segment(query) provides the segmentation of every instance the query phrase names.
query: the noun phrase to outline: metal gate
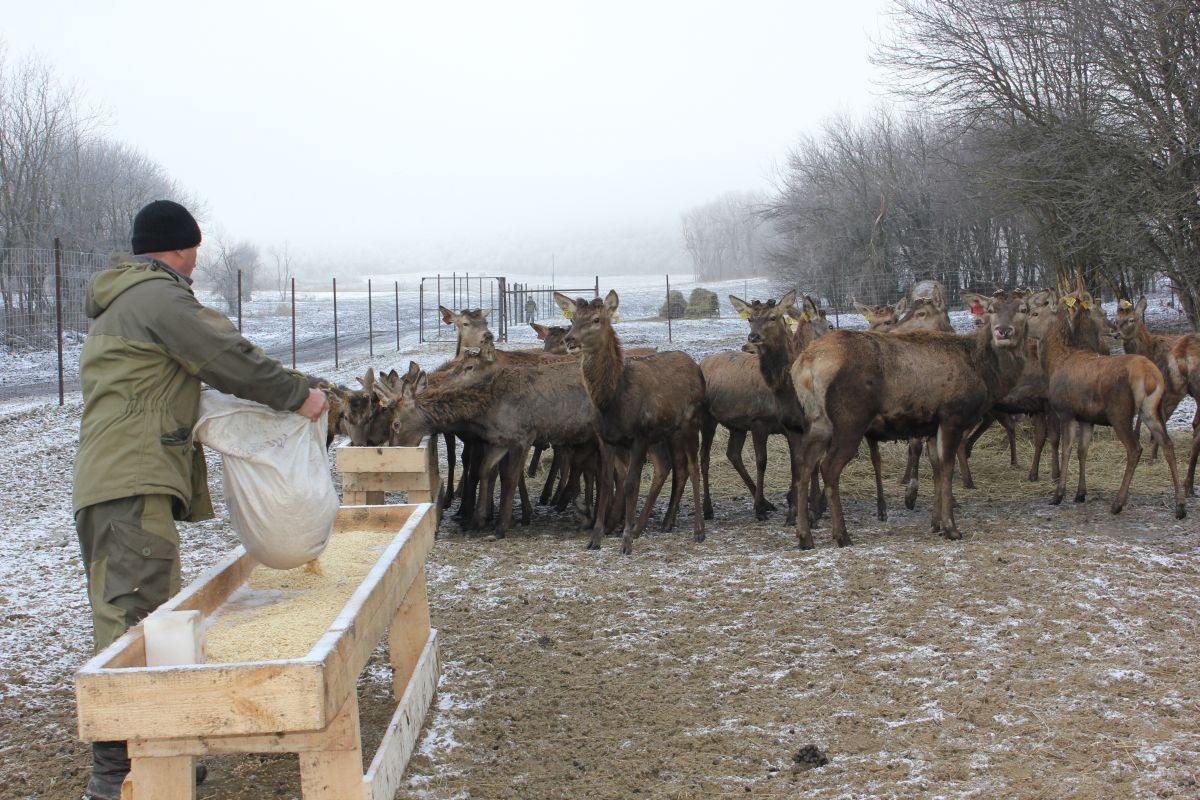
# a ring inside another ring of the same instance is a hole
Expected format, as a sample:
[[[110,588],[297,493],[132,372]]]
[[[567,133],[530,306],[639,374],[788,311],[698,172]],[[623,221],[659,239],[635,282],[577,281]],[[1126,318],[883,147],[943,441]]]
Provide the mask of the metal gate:
[[[506,293],[506,278],[498,276],[472,276],[468,273],[421,277],[419,293],[419,342],[456,340],[457,334],[454,328],[443,324],[439,306],[455,311],[470,309],[489,309],[488,324],[498,341],[507,341],[508,327],[508,317],[504,300]]]

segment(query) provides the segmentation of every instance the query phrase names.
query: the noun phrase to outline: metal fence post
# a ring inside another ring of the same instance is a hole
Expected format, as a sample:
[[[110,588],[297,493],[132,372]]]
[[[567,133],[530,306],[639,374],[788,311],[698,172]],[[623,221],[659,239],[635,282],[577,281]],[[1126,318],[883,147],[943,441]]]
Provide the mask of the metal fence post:
[[[395,283],[395,314],[396,336],[396,350],[400,351],[400,331],[399,308],[399,291],[398,280]]]
[[[594,297],[599,299],[599,281],[598,276],[595,276],[595,280]]]
[[[424,343],[424,332],[423,328],[424,310],[424,277],[421,277],[419,284],[418,311],[419,343]]]
[[[242,269],[237,269],[237,308],[238,328],[240,334],[243,330],[242,293]]]
[[[291,295],[291,337],[292,359],[292,368],[296,369],[296,317],[295,294],[295,280],[293,276],[290,281]]]
[[[672,337],[671,296],[669,278],[669,273],[666,277],[666,313],[668,325],[668,339],[669,343],[673,341]]]
[[[56,330],[59,401],[60,406],[65,405],[65,377],[63,347],[63,313],[61,257],[61,247],[59,237],[54,238],[55,290]]]
[[[368,321],[369,343],[369,357],[373,359],[373,317],[372,294],[372,284],[371,279],[368,279]]]
[[[338,325],[337,298],[337,288],[336,277],[332,279],[333,293],[333,316],[334,338],[335,364],[335,370],[339,367],[339,348]]]

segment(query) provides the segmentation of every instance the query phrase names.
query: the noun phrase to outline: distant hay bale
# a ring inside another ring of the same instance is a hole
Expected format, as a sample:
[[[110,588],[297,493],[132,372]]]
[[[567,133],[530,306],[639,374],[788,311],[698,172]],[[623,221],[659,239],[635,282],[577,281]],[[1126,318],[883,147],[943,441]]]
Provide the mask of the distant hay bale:
[[[690,319],[703,318],[716,318],[720,316],[719,309],[719,300],[716,293],[701,287],[697,287],[691,292],[685,312],[685,317]]]
[[[676,290],[672,290],[669,295],[669,299],[659,308],[658,317],[664,319],[668,317],[668,302],[669,304],[670,317],[673,319],[681,319],[685,317],[688,305],[681,291]]]

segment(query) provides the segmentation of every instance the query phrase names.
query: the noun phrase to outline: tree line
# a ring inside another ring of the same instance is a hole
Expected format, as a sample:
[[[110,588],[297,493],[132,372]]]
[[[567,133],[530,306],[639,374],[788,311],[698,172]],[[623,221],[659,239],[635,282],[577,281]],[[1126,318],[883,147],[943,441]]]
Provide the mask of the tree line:
[[[917,279],[940,278],[950,289],[1056,285],[1080,277],[1105,294],[1131,297],[1148,290],[1155,275],[1167,276],[1194,327],[1200,302],[1200,4],[1185,0],[894,0],[888,37],[874,46],[873,62],[886,69],[893,103],[861,120],[833,119],[788,152],[774,194],[741,214],[769,227],[754,267],[817,292],[834,303],[890,301]],[[692,211],[684,218],[684,239],[702,216]],[[709,269],[692,253],[698,274]]]

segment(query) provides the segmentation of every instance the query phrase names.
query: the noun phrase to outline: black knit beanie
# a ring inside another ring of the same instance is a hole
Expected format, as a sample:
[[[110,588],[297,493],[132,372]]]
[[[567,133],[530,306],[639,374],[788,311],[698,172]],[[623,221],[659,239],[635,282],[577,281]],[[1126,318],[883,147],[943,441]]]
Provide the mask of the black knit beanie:
[[[196,221],[186,208],[179,204],[168,200],[156,200],[143,207],[134,218],[132,233],[132,250],[135,255],[186,249],[199,245],[201,241],[201,231]]]

